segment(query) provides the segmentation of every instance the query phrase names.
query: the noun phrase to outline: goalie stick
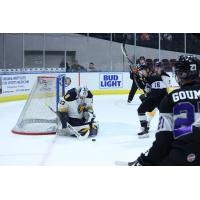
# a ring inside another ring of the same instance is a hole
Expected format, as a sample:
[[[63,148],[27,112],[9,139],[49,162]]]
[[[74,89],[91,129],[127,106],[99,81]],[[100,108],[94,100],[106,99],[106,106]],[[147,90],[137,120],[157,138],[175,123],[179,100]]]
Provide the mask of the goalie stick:
[[[79,140],[83,140],[87,138],[88,138],[90,132],[88,130],[88,133],[83,136],[67,122],[66,124],[68,129],[69,128],[72,132]],[[59,120],[60,120],[60,118],[57,113],[51,106],[47,105],[46,105],[50,110],[56,114]]]
[[[136,79],[134,74],[135,74],[133,71],[132,67],[130,66],[134,66],[134,64],[132,60],[128,57],[125,46],[127,38],[127,34],[124,34],[123,41],[122,46],[121,44],[121,49],[123,54],[126,58],[128,60],[129,66],[130,69],[134,76],[133,77],[136,84],[137,88],[145,93],[146,92],[142,90],[139,85],[137,80]]]

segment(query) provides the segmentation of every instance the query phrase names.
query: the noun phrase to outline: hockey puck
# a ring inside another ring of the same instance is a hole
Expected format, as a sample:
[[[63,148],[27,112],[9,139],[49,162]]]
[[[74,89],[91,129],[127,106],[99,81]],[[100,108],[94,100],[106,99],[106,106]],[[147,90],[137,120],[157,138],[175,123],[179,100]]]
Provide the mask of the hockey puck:
[[[97,140],[96,139],[92,139],[93,142]]]

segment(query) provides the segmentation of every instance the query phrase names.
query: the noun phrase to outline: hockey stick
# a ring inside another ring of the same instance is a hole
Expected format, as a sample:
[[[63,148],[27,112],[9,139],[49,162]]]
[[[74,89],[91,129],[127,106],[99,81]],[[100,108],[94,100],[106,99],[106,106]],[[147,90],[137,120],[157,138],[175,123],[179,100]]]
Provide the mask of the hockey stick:
[[[118,161],[115,161],[115,165],[120,166],[133,166],[133,164],[134,162]]]
[[[83,136],[75,129],[73,128],[75,127],[71,126],[68,122],[66,124],[68,129],[69,128],[71,132],[72,130],[72,132],[79,140],[83,140],[88,138],[90,132],[88,130],[88,133]],[[47,105],[46,105],[49,109],[57,115],[58,119],[60,119],[60,118],[57,113],[51,106]]]
[[[134,66],[134,64],[130,58],[128,57],[125,46],[127,38],[127,34],[124,34],[123,41],[122,46],[121,44],[121,49],[123,54],[126,58],[128,60],[129,66],[130,69],[133,74],[133,77],[135,82],[138,89],[143,91],[144,92],[140,87],[136,79],[134,74],[135,74],[133,71],[131,66]]]

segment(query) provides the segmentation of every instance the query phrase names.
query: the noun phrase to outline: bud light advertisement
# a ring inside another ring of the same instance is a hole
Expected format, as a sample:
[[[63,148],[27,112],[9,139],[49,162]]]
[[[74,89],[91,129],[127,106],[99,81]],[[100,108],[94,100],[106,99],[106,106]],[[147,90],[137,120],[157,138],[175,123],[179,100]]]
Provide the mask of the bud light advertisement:
[[[100,81],[98,82],[100,83],[99,88],[102,89],[110,89],[123,88],[123,73],[100,73],[99,76]]]

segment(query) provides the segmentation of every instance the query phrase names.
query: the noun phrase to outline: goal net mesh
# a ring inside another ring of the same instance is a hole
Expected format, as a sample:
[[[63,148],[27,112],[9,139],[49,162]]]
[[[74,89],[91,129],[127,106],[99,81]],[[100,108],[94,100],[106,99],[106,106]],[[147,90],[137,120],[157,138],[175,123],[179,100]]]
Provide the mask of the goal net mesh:
[[[58,124],[58,119],[56,114],[52,111],[57,111],[57,107],[60,96],[64,96],[64,76],[52,77],[54,76],[48,76],[46,77],[38,77],[28,98],[18,120],[15,126],[12,131],[14,133],[28,135],[38,135],[55,134]],[[54,109],[53,110],[49,109],[51,108]]]

